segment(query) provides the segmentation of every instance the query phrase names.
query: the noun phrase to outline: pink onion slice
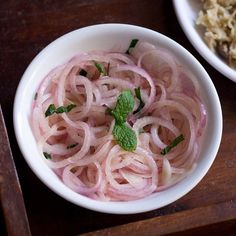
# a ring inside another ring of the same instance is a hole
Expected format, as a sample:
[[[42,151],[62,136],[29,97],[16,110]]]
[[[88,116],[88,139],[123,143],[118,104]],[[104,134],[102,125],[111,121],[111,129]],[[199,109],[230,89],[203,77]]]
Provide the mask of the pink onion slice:
[[[207,121],[207,112],[201,96],[197,80],[191,72],[182,65],[174,55],[169,51],[146,42],[139,41],[136,47],[130,50],[130,55],[120,52],[93,51],[76,55],[64,64],[55,68],[47,75],[39,86],[37,93],[37,98],[33,101],[31,119],[32,129],[42,157],[48,165],[69,188],[78,193],[97,200],[106,201],[128,201],[143,198],[155,192],[163,191],[176,184],[194,170],[200,153],[201,138],[204,132]],[[136,150],[129,152],[122,149],[116,142],[112,133],[115,125],[114,117],[108,114],[107,108],[115,108],[118,97],[122,91],[129,89],[134,97],[135,104],[127,119],[126,124],[135,132],[138,142]],[[68,112],[54,113],[46,117],[45,112],[52,103],[56,109],[74,104],[76,106]],[[178,135],[183,135],[184,139],[163,156],[162,152]],[[135,93],[135,88],[140,88],[141,98],[144,105],[137,114],[132,113],[139,108],[141,102]],[[95,65],[95,61],[103,66],[106,71],[103,75]],[[47,160],[42,156],[46,154]],[[80,72],[86,71],[86,75]]]

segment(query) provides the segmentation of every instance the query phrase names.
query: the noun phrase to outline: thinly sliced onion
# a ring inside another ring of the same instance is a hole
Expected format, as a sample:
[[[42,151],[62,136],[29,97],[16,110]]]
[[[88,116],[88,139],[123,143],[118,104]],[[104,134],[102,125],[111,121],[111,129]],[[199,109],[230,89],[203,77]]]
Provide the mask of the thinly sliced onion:
[[[139,41],[136,47],[130,50],[130,55],[118,52],[93,51],[76,55],[64,64],[55,68],[47,75],[38,88],[37,97],[33,102],[31,119],[32,129],[43,157],[46,152],[52,158],[44,160],[65,184],[74,191],[91,198],[103,201],[127,201],[143,198],[155,192],[163,191],[179,182],[195,169],[200,150],[200,139],[207,123],[207,112],[201,97],[198,81],[191,72],[178,62],[177,58],[169,51],[146,42]],[[138,141],[136,150],[132,152],[125,151],[117,143],[112,134],[115,123],[114,117],[108,114],[107,108],[115,108],[118,97],[122,91],[127,89],[131,90],[135,103],[133,111],[129,113],[126,124],[135,131]],[[62,106],[66,107],[71,104],[77,105],[71,111],[62,113],[55,112],[49,116],[45,117],[45,113],[50,104],[54,104],[56,109]],[[167,147],[180,134],[184,135],[184,140],[170,150],[163,156],[162,150]],[[107,75],[102,74],[95,65],[95,61],[103,65]],[[141,98],[136,98],[135,88],[140,88]],[[145,103],[138,112],[134,113],[140,106],[141,102]],[[81,75],[81,70],[85,70],[88,75]]]

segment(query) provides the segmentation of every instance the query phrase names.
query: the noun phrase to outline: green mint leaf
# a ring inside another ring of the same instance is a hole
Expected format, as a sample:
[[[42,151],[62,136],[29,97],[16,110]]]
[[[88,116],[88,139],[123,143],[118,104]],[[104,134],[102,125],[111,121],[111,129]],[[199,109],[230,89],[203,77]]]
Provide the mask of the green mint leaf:
[[[178,145],[178,144],[184,140],[184,137],[182,133],[181,135],[180,135],[173,140],[170,145],[166,146],[161,152],[161,155],[165,155],[166,154],[173,148]]]
[[[51,155],[46,152],[43,152],[44,157],[47,159],[51,159]]]
[[[100,73],[101,75],[106,76],[108,75],[106,70],[105,69],[104,65],[95,61],[94,62],[94,63],[96,67]]]
[[[127,151],[132,151],[136,149],[137,145],[137,138],[135,132],[130,128],[123,123],[124,124],[115,124],[115,125],[112,132],[115,139],[120,146],[122,148]]]
[[[74,147],[78,145],[78,143],[74,143],[74,144],[69,145],[68,144],[67,149],[75,148]]]
[[[67,107],[67,111],[65,112],[70,112],[72,109],[76,107],[76,105],[74,104],[69,104]]]
[[[139,102],[139,107],[132,113],[134,114],[138,113],[145,105],[145,104],[142,99],[141,96],[141,92],[140,87],[136,88],[135,89],[135,94],[138,99],[140,103]]]
[[[134,48],[138,42],[140,40],[136,39],[133,39],[130,44],[126,52],[126,54],[129,54],[130,53],[130,49]]]
[[[124,123],[126,120],[129,113],[132,112],[133,109],[135,104],[135,101],[132,94],[130,90],[123,90],[119,96],[117,100],[117,101],[116,105],[114,109],[110,111],[111,113],[111,115],[113,115],[117,123]]]
[[[56,112],[56,108],[54,104],[50,104],[45,113],[45,117],[50,116]]]
[[[45,113],[45,117],[53,115],[55,113],[59,114],[62,113],[66,112],[67,113],[71,111],[75,106],[76,108],[76,105],[74,104],[70,104],[67,106],[61,106],[57,108],[56,108],[54,104],[50,104],[48,108]]]
[[[87,71],[86,71],[83,69],[81,69],[79,73],[79,75],[86,77],[87,75]]]
[[[67,112],[67,107],[63,106],[58,107],[56,110],[57,115],[58,114],[62,113]]]
[[[119,96],[118,96],[116,105],[114,109],[108,108],[106,110],[106,114],[108,114],[112,115],[115,119],[115,125],[112,132],[114,137],[117,142],[121,147],[122,148],[127,151],[132,151],[136,149],[137,145],[137,138],[135,132],[125,124],[127,117],[132,110],[133,110],[135,103],[135,101],[131,91],[129,90],[123,90]]]
[[[71,104],[67,106],[61,106],[56,109],[56,112],[57,114],[66,112],[67,113],[71,111],[75,106],[76,108],[76,105],[75,104]]]

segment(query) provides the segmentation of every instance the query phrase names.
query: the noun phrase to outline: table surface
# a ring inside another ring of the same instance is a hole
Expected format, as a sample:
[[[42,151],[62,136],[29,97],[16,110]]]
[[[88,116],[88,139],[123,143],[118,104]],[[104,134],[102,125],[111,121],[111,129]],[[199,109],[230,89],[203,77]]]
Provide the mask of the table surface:
[[[173,233],[184,231],[190,235],[198,235],[208,231],[220,233],[225,232],[232,235],[236,235],[236,98],[236,84],[223,76],[208,64],[197,52],[188,41],[178,23],[170,0],[71,0],[64,1],[49,0],[10,0],[1,2],[0,15],[0,61],[1,75],[0,94],[1,104],[7,128],[13,155],[22,189],[32,235],[71,235],[89,233],[88,235],[151,235]],[[43,185],[30,169],[24,160],[17,145],[13,129],[12,112],[14,97],[17,86],[24,71],[30,62],[45,46],[58,37],[68,32],[88,25],[113,22],[133,24],[143,26],[155,30],[172,38],[182,45],[196,57],[208,72],[217,90],[221,101],[223,113],[223,135],[221,145],[215,161],[209,172],[199,184],[188,194],[172,204],[160,209],[145,213],[132,215],[115,215],[98,213],[74,205],[61,198]]]

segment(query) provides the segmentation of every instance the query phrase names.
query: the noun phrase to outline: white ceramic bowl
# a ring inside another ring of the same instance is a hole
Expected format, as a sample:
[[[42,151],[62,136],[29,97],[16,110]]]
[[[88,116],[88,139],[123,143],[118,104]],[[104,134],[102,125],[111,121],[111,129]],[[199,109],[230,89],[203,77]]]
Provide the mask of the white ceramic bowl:
[[[103,24],[82,28],[69,33],[57,39],[40,52],[31,63],[25,72],[19,84],[15,98],[14,109],[14,127],[17,140],[22,153],[26,161],[34,173],[52,190],[65,199],[77,205],[94,210],[102,212],[121,214],[126,214],[143,212],[159,208],[171,203],[178,199],[190,191],[203,177],[207,172],[214,160],[218,150],[220,143],[222,131],[222,115],[220,103],[217,93],[211,80],[205,70],[193,56],[181,46],[169,38],[157,32],[144,28],[136,26],[120,24]],[[80,51],[86,51],[96,49],[108,50],[119,44],[124,52],[133,38],[138,38],[171,50],[176,55],[180,62],[192,71],[198,78],[202,93],[202,97],[207,109],[209,121],[207,125],[199,160],[196,169],[186,178],[176,185],[160,193],[155,193],[148,197],[143,199],[133,201],[121,202],[104,202],[93,200],[76,193],[66,186],[46,164],[38,150],[31,128],[29,120],[30,120],[32,101],[40,82],[49,71],[56,66],[61,64]]]
[[[209,63],[217,70],[225,76],[235,82],[236,82],[236,70],[231,68],[228,64],[224,61],[215,53],[211,51],[203,39],[204,31],[202,27],[196,27],[196,21],[199,12],[202,8],[202,2],[194,0],[173,0],[175,11],[180,24],[184,32],[192,44],[195,48],[204,58]]]

